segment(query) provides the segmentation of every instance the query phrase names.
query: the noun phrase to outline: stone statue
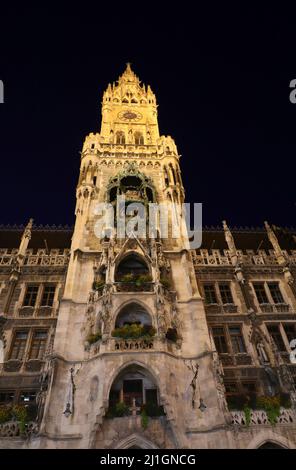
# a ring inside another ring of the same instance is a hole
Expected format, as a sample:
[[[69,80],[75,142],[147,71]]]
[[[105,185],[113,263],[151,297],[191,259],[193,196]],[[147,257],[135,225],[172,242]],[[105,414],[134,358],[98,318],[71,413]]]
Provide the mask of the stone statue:
[[[258,351],[259,360],[261,364],[268,363],[269,361],[269,359],[265,350],[264,345],[262,341],[258,341],[256,345],[257,353]]]
[[[66,398],[66,405],[63,414],[67,417],[74,414],[74,396],[75,392],[74,375],[74,368],[70,368],[70,380],[68,386]]]

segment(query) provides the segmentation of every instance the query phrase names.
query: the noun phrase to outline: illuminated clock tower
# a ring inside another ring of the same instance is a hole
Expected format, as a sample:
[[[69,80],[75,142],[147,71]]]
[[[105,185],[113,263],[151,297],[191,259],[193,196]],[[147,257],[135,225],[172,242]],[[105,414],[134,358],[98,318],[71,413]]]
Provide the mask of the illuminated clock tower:
[[[219,366],[208,331],[203,304],[197,285],[190,251],[183,232],[176,238],[170,236],[175,224],[184,224],[179,211],[184,198],[178,152],[173,137],[159,135],[156,98],[150,87],[143,85],[127,63],[126,69],[116,84],[109,84],[103,96],[101,132],[87,135],[82,149],[80,173],[76,194],[76,220],[64,295],[61,302],[53,349],[43,378],[46,383],[41,431],[41,447],[92,448],[185,448],[198,446],[207,447],[207,429],[224,426],[228,420],[222,384],[218,372]],[[142,203],[146,210],[151,204],[171,203],[177,212],[168,216],[168,236],[163,236],[156,226],[156,237],[139,234],[136,229],[123,237],[118,235],[117,222],[107,231],[100,230],[100,207],[104,203],[118,212],[117,200],[124,196],[125,204]]]

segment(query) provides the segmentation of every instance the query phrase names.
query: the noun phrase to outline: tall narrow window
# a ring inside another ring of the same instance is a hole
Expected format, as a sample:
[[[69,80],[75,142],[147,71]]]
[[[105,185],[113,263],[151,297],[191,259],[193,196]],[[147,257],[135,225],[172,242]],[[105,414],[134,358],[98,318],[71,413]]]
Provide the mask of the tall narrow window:
[[[217,303],[217,298],[214,284],[205,284],[204,286],[205,300],[206,304],[213,304]]]
[[[272,283],[268,283],[268,285],[272,299],[273,299],[274,304],[284,303],[284,300],[279,287],[278,283],[274,282]]]
[[[222,302],[224,304],[231,304],[233,303],[233,299],[231,291],[230,286],[229,284],[219,284],[219,288]]]
[[[229,327],[229,333],[231,341],[233,352],[234,354],[241,353],[245,353],[246,351],[244,340],[241,332],[241,328],[238,326],[232,326],[234,327]]]
[[[170,166],[172,175],[173,177],[173,182],[175,186],[177,182],[176,180],[176,177],[175,170],[172,164],[168,165]]]
[[[117,132],[116,135],[116,143],[119,144],[125,144],[125,136],[123,132],[121,131],[119,132]]]
[[[226,339],[225,334],[223,327],[213,327],[212,330],[215,346],[218,353],[227,353],[228,351]]]
[[[47,332],[45,331],[34,331],[33,335],[30,352],[29,357],[29,359],[37,359],[42,360],[44,356],[46,344],[47,336]]]
[[[259,304],[262,304],[269,303],[267,295],[264,287],[264,283],[255,283],[254,286],[254,288]]]
[[[22,360],[24,355],[25,350],[28,336],[28,332],[26,331],[17,331],[15,334],[12,345],[10,355],[10,359],[18,360]]]
[[[143,145],[144,143],[144,139],[143,135],[139,132],[136,132],[135,135],[135,144],[138,145]]]
[[[278,349],[281,352],[286,352],[286,348],[284,342],[279,328],[279,324],[275,324],[277,325],[268,325],[268,329],[269,333]]]
[[[164,167],[164,175],[165,185],[168,186],[169,186],[169,179],[167,169],[168,168]]]
[[[38,293],[39,286],[37,285],[29,285],[27,287],[23,303],[23,306],[29,306],[33,307],[35,306]]]
[[[52,306],[53,304],[55,294],[56,286],[54,285],[45,285],[44,288],[41,301],[41,306]]]

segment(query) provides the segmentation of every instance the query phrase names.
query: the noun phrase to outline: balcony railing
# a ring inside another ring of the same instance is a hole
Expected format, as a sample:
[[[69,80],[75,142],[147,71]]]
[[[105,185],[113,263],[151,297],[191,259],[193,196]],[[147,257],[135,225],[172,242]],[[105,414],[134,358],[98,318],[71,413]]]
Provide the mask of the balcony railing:
[[[116,292],[153,292],[154,288],[154,283],[152,282],[145,282],[140,284],[136,282],[115,282],[114,284]]]
[[[24,361],[16,359],[10,359],[2,364],[2,371],[6,373],[20,372],[29,372],[36,373],[40,372],[44,363],[42,360],[36,359],[29,359],[26,361]],[[0,371],[1,373],[1,368]]]
[[[140,339],[116,339],[114,342],[114,349],[117,350],[142,350],[153,349],[153,338],[149,339],[144,339],[138,338]]]
[[[234,304],[206,304],[205,307],[206,313],[209,314],[220,314],[237,313],[238,309],[238,307]]]
[[[24,306],[19,309],[18,313],[19,317],[27,318],[28,317],[50,317],[52,316],[55,309],[51,306],[41,306],[34,308],[36,307],[28,306]]]
[[[0,424],[0,437],[3,438],[19,437],[20,436],[26,438],[30,436],[38,434],[39,428],[38,430],[38,425],[36,422],[32,421],[25,423],[24,428],[22,427],[21,423],[15,420]]]
[[[257,425],[268,425],[273,424],[269,420],[266,411],[262,410],[251,410],[250,415],[250,421],[248,422],[244,411],[230,411],[232,421],[232,425],[238,426]],[[294,424],[295,426],[296,421],[296,417],[294,409],[288,409],[281,407],[280,410],[280,414],[276,420],[276,424]]]
[[[66,266],[69,261],[69,255],[70,251],[67,249],[62,252],[64,253],[59,252],[59,250],[52,250],[48,253],[45,252],[47,251],[42,249],[38,250],[36,254],[33,254],[32,250],[28,250],[24,259],[24,266]],[[9,266],[13,264],[18,251],[17,249],[9,253],[6,249],[1,250],[0,257],[0,266]]]
[[[210,251],[205,249],[201,250],[192,251],[193,260],[195,267],[202,266],[231,266],[232,263],[229,250],[212,250]],[[245,253],[241,250],[237,250],[236,256],[238,261],[246,265],[252,265],[256,266],[265,265],[277,265],[278,263],[275,255],[273,251],[268,252],[264,250],[260,250],[259,254],[251,250]],[[284,255],[288,261],[292,264],[296,264],[296,254],[289,255],[285,251]]]
[[[261,312],[264,313],[275,313],[273,312],[280,313],[285,313],[290,311],[290,307],[288,304],[284,303],[270,304],[272,303],[261,303],[263,304],[259,304]]]
[[[244,353],[233,355],[225,353],[221,353],[223,354],[219,354],[219,357],[223,366],[227,366],[246,365],[252,365],[252,359],[250,355],[246,353]]]

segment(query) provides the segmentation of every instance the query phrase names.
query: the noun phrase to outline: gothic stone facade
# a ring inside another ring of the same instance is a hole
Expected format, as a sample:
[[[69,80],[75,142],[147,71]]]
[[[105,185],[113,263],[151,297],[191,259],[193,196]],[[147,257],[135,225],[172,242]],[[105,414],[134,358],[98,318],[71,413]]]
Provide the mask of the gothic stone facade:
[[[185,200],[177,149],[172,137],[159,135],[156,98],[149,86],[142,85],[129,65],[116,84],[109,85],[103,97],[101,133],[87,135],[82,149],[80,174],[77,189],[76,221],[74,229],[55,227],[35,227],[32,220],[24,227],[2,227],[0,231],[0,422],[0,447],[51,448],[257,448],[263,445],[296,448],[296,395],[295,391],[296,367],[291,359],[291,342],[296,336],[296,246],[294,233],[265,224],[264,229],[230,229],[224,221],[221,228],[204,229],[201,249],[190,250],[182,238],[140,238],[135,234],[120,240],[112,230],[103,238],[96,236],[97,202],[108,202],[113,206],[118,195],[125,195],[127,201],[158,202],[173,201],[177,206]]]

